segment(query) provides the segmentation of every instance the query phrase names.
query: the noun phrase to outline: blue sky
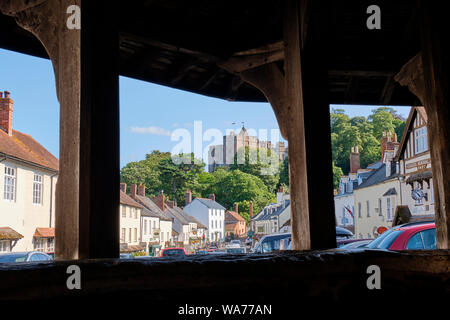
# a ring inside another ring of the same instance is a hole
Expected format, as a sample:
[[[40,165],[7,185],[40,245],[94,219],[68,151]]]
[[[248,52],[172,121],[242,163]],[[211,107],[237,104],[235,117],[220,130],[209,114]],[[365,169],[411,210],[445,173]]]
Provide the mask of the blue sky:
[[[171,151],[178,141],[171,141],[171,133],[178,129],[187,129],[193,136],[194,121],[202,121],[203,132],[208,129],[215,128],[225,135],[226,129],[239,129],[243,121],[246,128],[256,130],[267,129],[269,141],[271,129],[278,129],[277,121],[270,105],[266,103],[246,103],[232,102],[203,96],[123,77],[120,77],[121,167],[128,162],[142,160],[151,150]],[[58,158],[59,152],[59,105],[57,101],[53,70],[50,61],[0,49],[0,91],[10,90],[14,105],[13,128],[32,136]],[[351,118],[356,115],[368,116],[374,106],[332,106],[332,108],[344,108]],[[408,107],[397,107],[398,112],[406,117],[409,111]],[[203,149],[210,143],[204,140]]]

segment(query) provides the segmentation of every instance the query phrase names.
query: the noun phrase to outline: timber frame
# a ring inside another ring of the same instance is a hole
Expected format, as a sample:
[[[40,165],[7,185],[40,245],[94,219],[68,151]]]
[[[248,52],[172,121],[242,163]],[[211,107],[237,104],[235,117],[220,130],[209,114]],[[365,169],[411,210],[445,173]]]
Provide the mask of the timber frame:
[[[13,1],[3,0],[0,4],[0,46],[22,52],[51,59],[55,72],[58,97],[61,105],[60,164],[61,170],[57,188],[56,219],[56,255],[57,259],[118,258],[119,109],[118,76],[123,75],[224,99],[243,101],[268,101],[273,108],[283,136],[289,140],[290,181],[291,185],[293,249],[302,250],[334,248],[336,244],[333,200],[329,104],[338,103],[417,105],[423,102],[428,112],[435,191],[439,209],[436,215],[439,248],[448,249],[450,244],[450,130],[448,126],[450,119],[448,71],[450,54],[445,36],[443,10],[437,5],[419,1],[419,5],[406,1],[381,1],[387,22],[381,31],[368,31],[361,19],[366,18],[364,3],[350,1],[340,4],[327,0],[217,1],[204,8],[200,0],[188,4],[182,1],[112,1],[56,0]],[[82,31],[66,29],[67,5],[80,4],[83,18]],[[221,31],[224,23],[229,30]],[[319,171],[322,179],[315,178]]]

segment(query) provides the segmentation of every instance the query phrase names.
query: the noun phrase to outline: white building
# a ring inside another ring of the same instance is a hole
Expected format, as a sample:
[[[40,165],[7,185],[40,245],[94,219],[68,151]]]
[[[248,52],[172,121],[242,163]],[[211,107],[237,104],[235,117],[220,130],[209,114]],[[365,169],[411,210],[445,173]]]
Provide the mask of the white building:
[[[354,233],[357,238],[375,238],[387,229],[391,228],[395,213],[395,209],[400,202],[399,192],[400,190],[398,178],[398,167],[394,161],[394,157],[399,147],[395,134],[385,133],[381,140],[382,166],[376,170],[362,183],[354,189],[355,217],[355,231]]]
[[[277,203],[272,203],[264,207],[258,214],[251,218],[251,224],[254,231],[256,235],[264,235],[282,232],[282,228],[290,218],[290,199],[289,195],[284,193],[281,187],[277,193]]]
[[[430,152],[428,144],[427,123],[427,116],[424,107],[412,107],[405,125],[404,131],[398,152],[395,160],[399,162],[399,173],[401,200],[401,205],[408,208],[406,214],[410,220],[434,220],[435,206]]]
[[[225,208],[221,205],[215,201],[215,195],[211,194],[209,199],[201,198],[196,198],[190,202],[186,202],[186,206],[184,207],[184,211],[199,221],[208,228],[207,237],[210,241],[223,241],[225,233]]]
[[[141,215],[143,207],[135,201],[124,192],[120,189],[120,252],[137,252],[145,250],[145,248],[141,246]]]
[[[37,250],[47,252],[54,252],[55,200],[55,191],[58,174],[58,159],[49,152],[29,135],[13,130],[12,126],[13,114],[13,101],[10,97],[9,92],[5,91],[4,95],[0,91],[0,252],[12,252]]]
[[[172,233],[173,219],[166,213],[154,202],[150,198],[145,195],[145,186],[140,185],[136,193],[136,185],[134,184],[130,186],[130,196],[136,201],[144,207],[143,214],[142,225],[141,227],[143,236],[142,241],[145,245],[148,252],[157,256],[160,250],[172,245],[174,244]]]

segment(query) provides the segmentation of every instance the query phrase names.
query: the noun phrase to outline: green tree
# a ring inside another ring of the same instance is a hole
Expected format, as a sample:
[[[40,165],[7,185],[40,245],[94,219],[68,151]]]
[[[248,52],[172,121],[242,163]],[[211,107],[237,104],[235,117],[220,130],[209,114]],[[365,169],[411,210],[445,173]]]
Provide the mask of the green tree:
[[[289,187],[289,163],[288,156],[286,156],[282,163],[279,176],[280,176],[279,181],[277,188],[281,186],[285,186]]]
[[[335,189],[339,189],[339,182],[342,175],[343,177],[343,172],[341,168],[336,166],[335,165],[333,160],[332,164],[333,176],[333,188]]]
[[[269,192],[275,192],[280,176],[279,170],[280,168],[280,160],[278,155],[270,150],[266,149],[252,149],[248,147],[239,149],[234,158],[234,162],[230,167],[231,170],[238,170],[255,176],[259,178],[263,181]],[[239,164],[240,159],[244,160],[243,163]]]

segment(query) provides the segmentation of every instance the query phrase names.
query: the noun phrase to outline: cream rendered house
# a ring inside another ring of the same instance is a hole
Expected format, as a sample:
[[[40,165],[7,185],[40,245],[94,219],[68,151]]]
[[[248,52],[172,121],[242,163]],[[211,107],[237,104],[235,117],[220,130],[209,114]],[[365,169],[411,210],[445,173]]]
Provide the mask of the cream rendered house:
[[[145,250],[145,248],[141,246],[141,222],[142,206],[134,200],[121,190],[120,191],[120,252],[137,252]]]
[[[13,102],[8,91],[0,93],[0,252],[38,251],[49,252],[54,252],[55,200],[55,191],[58,174],[58,159],[49,152],[29,135],[13,130],[12,126],[13,114]]]
[[[381,143],[382,153],[382,166],[376,170],[362,183],[353,189],[355,209],[354,211],[355,221],[355,233],[356,238],[371,239],[375,238],[385,230],[391,228],[395,213],[395,209],[400,202],[400,184],[398,178],[398,165],[393,161],[398,148],[399,144],[396,140],[396,136],[388,133],[383,136]]]

